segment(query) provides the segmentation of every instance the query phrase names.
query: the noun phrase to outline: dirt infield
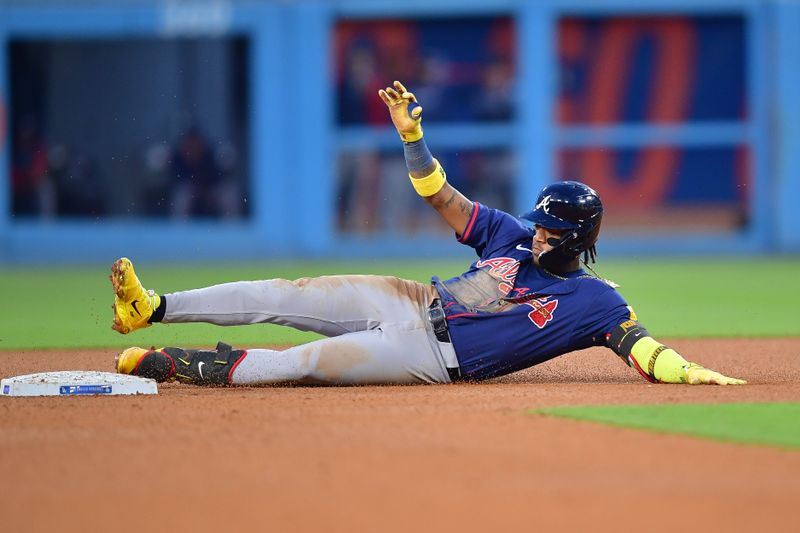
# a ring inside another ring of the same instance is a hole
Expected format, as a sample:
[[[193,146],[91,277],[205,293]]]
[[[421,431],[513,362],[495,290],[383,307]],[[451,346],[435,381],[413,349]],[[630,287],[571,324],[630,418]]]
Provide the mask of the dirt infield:
[[[433,386],[333,388],[291,387],[207,389],[175,384],[162,385],[155,397],[0,398],[0,529],[7,531],[321,531],[527,531],[539,530],[608,531],[616,530],[797,531],[796,507],[800,499],[800,452],[714,442],[680,436],[669,436],[524,414],[531,407],[584,404],[773,401],[800,401],[800,339],[672,341],[672,345],[693,360],[752,382],[744,387],[696,387],[647,384],[604,348],[578,352],[492,383]],[[113,350],[98,351],[0,353],[0,377],[53,370],[112,370]]]

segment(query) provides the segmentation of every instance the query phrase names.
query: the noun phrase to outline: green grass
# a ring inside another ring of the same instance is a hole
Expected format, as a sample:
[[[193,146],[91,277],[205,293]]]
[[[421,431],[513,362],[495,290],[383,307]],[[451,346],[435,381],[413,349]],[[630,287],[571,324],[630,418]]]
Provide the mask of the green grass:
[[[739,443],[767,445],[790,449],[800,449],[800,403],[760,403],[756,404],[696,404],[574,407],[560,407],[531,410],[530,414],[541,414],[666,433],[679,433],[708,439]]]
[[[609,262],[607,267],[601,263],[599,273],[621,284],[620,291],[634,308],[640,320],[652,333],[662,337],[781,336],[800,336],[800,324],[797,303],[800,299],[800,257],[790,259],[714,260],[685,259],[654,262]]]
[[[603,261],[599,267],[599,273],[620,283],[620,290],[651,332],[659,337],[770,336],[800,336],[800,323],[797,319],[796,302],[800,300],[800,259],[730,261],[726,260]],[[227,328],[198,324],[160,325],[123,337],[110,329],[112,294],[108,277],[108,265],[80,267],[14,268],[0,269],[0,349],[83,347],[121,347],[133,344],[197,346],[210,345],[221,339],[237,345],[293,344],[317,338],[314,334],[297,332],[285,327],[262,325]],[[459,274],[467,266],[466,261],[406,261],[364,261],[356,263],[288,262],[281,263],[194,265],[179,266],[137,262],[137,270],[146,286],[163,293],[245,279],[290,278],[341,273],[363,273],[388,274],[426,282],[433,273],[445,277]]]

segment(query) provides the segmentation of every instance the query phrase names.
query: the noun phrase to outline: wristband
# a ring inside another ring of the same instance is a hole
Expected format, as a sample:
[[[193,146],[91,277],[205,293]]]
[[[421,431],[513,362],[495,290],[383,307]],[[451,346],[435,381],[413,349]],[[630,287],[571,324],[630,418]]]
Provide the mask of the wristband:
[[[418,125],[412,132],[398,132],[403,142],[408,143],[417,141],[423,137],[422,127]]]
[[[409,173],[409,177],[413,186],[418,194],[423,197],[429,197],[434,195],[440,191],[446,182],[446,175],[444,170],[438,161],[434,159],[436,166],[432,173],[422,178],[414,178]]]

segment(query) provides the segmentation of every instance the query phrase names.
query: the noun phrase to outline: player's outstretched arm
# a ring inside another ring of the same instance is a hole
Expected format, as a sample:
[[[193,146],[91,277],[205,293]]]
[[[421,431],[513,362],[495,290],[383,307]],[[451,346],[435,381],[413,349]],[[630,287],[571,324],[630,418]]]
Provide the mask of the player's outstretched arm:
[[[747,384],[745,380],[728,377],[694,363],[686,361],[682,356],[675,351],[663,345],[651,337],[647,330],[634,320],[629,320],[615,327],[613,331],[607,336],[607,345],[629,365],[634,368],[646,379],[651,382],[699,384],[734,385]]]
[[[433,158],[424,140],[421,125],[422,108],[418,103],[414,94],[406,90],[401,82],[395,81],[393,86],[380,90],[378,94],[389,110],[392,121],[404,143],[404,152],[411,182],[418,194],[426,200],[459,235],[463,234],[471,216],[473,205],[471,201],[446,181],[446,174],[437,160]]]

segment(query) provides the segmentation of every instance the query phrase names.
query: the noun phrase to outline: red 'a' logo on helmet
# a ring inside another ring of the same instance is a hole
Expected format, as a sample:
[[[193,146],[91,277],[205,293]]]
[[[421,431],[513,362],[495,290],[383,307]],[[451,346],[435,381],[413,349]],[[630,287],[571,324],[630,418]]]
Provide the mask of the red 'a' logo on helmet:
[[[541,300],[533,300],[525,303],[534,309],[528,314],[529,319],[540,329],[553,319],[553,314],[558,305],[558,301],[557,299],[547,302],[545,297]]]

